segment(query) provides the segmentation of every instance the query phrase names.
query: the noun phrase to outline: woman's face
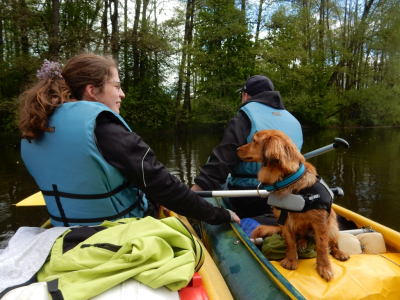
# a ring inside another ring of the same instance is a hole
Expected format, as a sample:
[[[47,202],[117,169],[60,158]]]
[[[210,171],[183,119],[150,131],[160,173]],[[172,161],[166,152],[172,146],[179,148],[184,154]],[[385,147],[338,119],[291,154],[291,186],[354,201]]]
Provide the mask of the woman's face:
[[[111,70],[111,76],[108,81],[104,84],[104,87],[102,92],[99,91],[96,95],[98,102],[102,103],[115,112],[119,114],[119,110],[122,100],[125,96],[120,86],[120,81],[117,69],[113,68]]]

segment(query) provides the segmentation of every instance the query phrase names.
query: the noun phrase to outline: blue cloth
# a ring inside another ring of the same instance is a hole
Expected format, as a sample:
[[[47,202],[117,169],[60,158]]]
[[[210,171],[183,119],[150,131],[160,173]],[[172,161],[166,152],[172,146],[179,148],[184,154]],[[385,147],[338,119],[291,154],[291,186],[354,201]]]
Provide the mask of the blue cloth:
[[[241,223],[240,226],[245,233],[250,239],[251,234],[254,230],[254,229],[260,225],[261,224],[251,218],[243,218],[245,219],[241,219]]]

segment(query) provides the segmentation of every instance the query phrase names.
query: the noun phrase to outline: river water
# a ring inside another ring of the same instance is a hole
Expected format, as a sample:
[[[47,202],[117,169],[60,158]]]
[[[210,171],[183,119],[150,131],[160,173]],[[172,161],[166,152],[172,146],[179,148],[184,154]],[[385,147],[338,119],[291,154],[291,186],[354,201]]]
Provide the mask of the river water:
[[[396,230],[400,231],[400,203],[399,199],[400,175],[400,128],[367,128],[363,129],[349,128],[339,129],[303,129],[304,141],[302,153],[306,153],[333,143],[335,137],[344,138],[350,145],[350,149],[337,149],[308,160],[316,166],[320,176],[332,187],[337,185],[345,191],[345,197],[335,199],[335,203]],[[27,171],[20,157],[20,142],[18,136],[0,135],[0,249],[6,247],[7,242],[20,226],[40,226],[48,217],[45,207],[35,207],[17,208],[14,204],[38,191],[38,187]],[[143,139],[155,152],[159,161],[163,163],[170,172],[179,178],[183,182],[191,186],[200,166],[205,163],[213,147],[221,142],[223,131],[209,131],[195,134],[189,133],[176,135],[163,133],[149,134],[142,134]]]

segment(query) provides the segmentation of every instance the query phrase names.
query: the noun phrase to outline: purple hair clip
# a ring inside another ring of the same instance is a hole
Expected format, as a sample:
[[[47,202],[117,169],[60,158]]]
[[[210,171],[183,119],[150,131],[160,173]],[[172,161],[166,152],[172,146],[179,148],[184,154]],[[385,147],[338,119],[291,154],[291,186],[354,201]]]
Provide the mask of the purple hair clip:
[[[64,79],[61,74],[61,68],[59,63],[57,62],[53,62],[46,59],[45,59],[41,69],[37,71],[37,77],[38,77],[40,81],[48,78],[55,79],[60,79],[64,80]]]

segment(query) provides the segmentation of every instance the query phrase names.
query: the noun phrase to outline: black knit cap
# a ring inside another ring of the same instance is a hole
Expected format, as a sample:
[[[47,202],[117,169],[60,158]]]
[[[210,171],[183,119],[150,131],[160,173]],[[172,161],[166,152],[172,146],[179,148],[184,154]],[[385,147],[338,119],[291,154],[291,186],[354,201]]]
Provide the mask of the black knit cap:
[[[242,91],[250,95],[250,96],[254,96],[264,91],[273,91],[274,87],[272,81],[268,78],[262,75],[255,75],[251,77],[245,82],[245,83],[242,88],[238,89],[236,92]]]

